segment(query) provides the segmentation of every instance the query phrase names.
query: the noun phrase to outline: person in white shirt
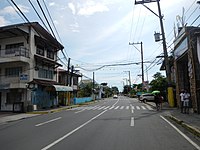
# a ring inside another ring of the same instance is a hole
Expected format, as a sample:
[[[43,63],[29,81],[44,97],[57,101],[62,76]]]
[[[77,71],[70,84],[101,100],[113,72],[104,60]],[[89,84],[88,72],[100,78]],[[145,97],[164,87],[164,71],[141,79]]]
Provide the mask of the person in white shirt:
[[[180,101],[181,113],[183,113],[184,101],[184,91],[186,91],[182,89],[180,95]]]
[[[189,108],[190,94],[186,91],[188,90],[185,90],[184,95],[184,113],[190,114],[189,113]]]

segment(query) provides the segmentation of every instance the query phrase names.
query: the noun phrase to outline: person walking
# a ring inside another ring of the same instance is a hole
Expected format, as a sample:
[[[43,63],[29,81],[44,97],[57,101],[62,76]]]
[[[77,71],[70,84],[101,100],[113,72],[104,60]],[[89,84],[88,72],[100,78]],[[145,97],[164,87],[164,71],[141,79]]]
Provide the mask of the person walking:
[[[190,94],[186,91],[188,90],[185,90],[184,95],[184,113],[190,114],[189,113],[189,108]]]
[[[183,113],[184,101],[184,94],[185,90],[182,89],[180,95],[180,103],[181,113]]]
[[[157,110],[157,111],[161,110],[161,103],[162,99],[161,101],[162,98],[160,94],[161,93],[156,93],[154,97],[155,102]]]

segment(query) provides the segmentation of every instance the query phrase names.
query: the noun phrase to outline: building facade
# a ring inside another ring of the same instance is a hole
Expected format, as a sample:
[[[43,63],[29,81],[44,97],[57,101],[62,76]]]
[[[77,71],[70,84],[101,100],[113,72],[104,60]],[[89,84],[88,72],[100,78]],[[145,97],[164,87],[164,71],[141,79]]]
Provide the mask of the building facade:
[[[175,73],[176,93],[177,104],[180,108],[180,91],[183,89],[187,90],[191,95],[191,101],[190,105],[194,112],[200,113],[200,60],[200,45],[199,47],[200,41],[200,28],[198,27],[183,27],[180,31],[174,42],[174,63]]]
[[[15,111],[13,110],[25,111],[34,105],[38,108],[44,108],[53,106],[58,105],[57,91],[62,90],[72,91],[71,87],[65,87],[61,88],[57,81],[57,73],[56,68],[61,66],[57,61],[58,52],[64,48],[58,41],[37,22],[33,22],[31,23],[25,23],[12,25],[8,26],[0,27],[0,111]]]

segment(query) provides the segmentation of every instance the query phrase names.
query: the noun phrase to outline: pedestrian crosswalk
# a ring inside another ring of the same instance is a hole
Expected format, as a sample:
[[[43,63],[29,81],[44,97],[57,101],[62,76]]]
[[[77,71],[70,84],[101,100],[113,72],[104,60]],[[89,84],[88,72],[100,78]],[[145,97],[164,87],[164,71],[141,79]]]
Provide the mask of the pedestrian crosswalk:
[[[95,106],[86,106],[73,108],[72,110],[131,110],[129,109],[136,110],[153,110],[153,108],[147,105],[143,106],[144,105],[140,106],[132,106],[134,105],[128,106],[103,106],[97,105]]]

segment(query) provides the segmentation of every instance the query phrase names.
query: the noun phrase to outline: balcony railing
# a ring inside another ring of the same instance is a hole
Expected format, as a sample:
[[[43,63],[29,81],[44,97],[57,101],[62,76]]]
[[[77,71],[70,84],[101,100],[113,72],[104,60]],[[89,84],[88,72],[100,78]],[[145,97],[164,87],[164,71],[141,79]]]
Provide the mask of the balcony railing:
[[[29,58],[29,50],[23,47],[19,47],[19,48],[4,49],[0,49],[0,57],[10,57],[23,56]]]

